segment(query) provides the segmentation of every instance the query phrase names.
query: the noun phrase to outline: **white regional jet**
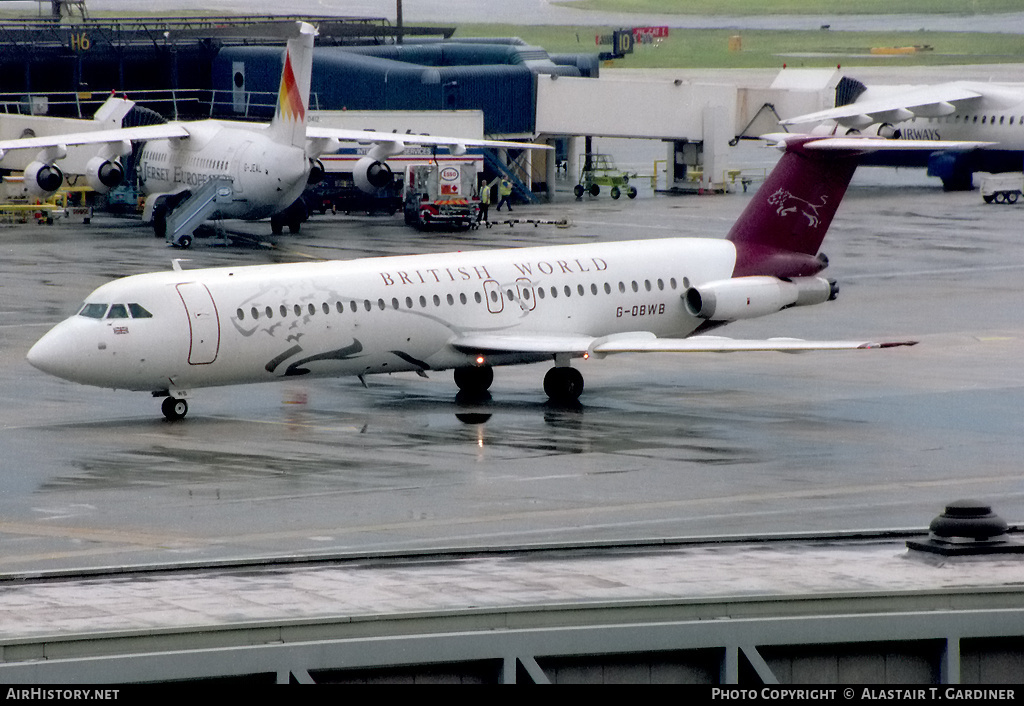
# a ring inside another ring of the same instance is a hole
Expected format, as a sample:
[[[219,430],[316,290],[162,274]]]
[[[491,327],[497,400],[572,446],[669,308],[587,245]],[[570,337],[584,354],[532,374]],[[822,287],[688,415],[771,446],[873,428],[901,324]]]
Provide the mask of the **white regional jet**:
[[[1020,172],[1024,167],[1024,84],[1006,84],[960,81],[931,85],[865,85],[853,79],[843,78],[857,98],[844,105],[783,120],[779,124],[806,131],[811,124],[829,123],[814,130],[815,134],[837,134],[862,133],[903,140],[981,140],[993,144],[987,149],[967,152],[947,151],[938,146],[933,150],[912,152],[881,150],[861,164],[928,167],[930,175],[940,177],[947,190],[972,189],[971,176],[973,172]]]
[[[783,156],[725,239],[678,238],[300,263],[159,272],[132,276],[105,284],[88,296],[78,314],[58,324],[30,349],[27,361],[44,372],[83,384],[148,392],[164,399],[163,412],[170,420],[184,417],[191,390],[204,387],[308,377],[454,369],[455,382],[464,392],[482,394],[491,384],[494,366],[553,361],[543,387],[554,400],[573,401],[582,393],[583,379],[570,360],[628,352],[786,351],[872,348],[904,344],[861,341],[737,340],[699,335],[734,320],[763,316],[791,307],[824,303],[837,295],[836,283],[820,276],[828,261],[817,252],[863,152],[889,145],[885,140],[862,138],[788,138]]]
[[[58,162],[67,155],[68,146],[100,145],[99,154],[88,163],[86,178],[97,191],[115,187],[124,175],[120,159],[131,152],[131,142],[145,141],[138,166],[141,184],[148,196],[146,218],[152,218],[158,234],[162,235],[172,211],[194,194],[214,209],[205,217],[255,219],[269,217],[277,233],[286,222],[295,230],[298,222],[289,209],[308,183],[323,175],[319,155],[337,150],[341,142],[375,143],[375,147],[354,165],[354,181],[364,191],[371,192],[390,183],[392,174],[383,159],[402,152],[406,145],[446,146],[453,154],[464,154],[468,147],[511,148],[549,148],[523,143],[313,127],[306,124],[315,28],[299,21],[297,35],[287,41],[275,118],[268,124],[208,120],[184,122],[0,141],[0,161],[6,151],[29,149],[40,151],[24,171],[26,189],[39,198],[55,192],[64,181]],[[191,242],[191,229],[176,234],[174,244],[186,248]],[[209,182],[215,193],[200,195],[199,190]]]

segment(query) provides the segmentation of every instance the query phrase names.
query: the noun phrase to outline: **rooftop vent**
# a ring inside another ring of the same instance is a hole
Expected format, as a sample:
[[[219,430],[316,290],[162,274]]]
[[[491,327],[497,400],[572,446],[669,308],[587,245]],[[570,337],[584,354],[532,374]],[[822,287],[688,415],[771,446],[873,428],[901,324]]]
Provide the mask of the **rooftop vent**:
[[[949,556],[1014,553],[1024,553],[1024,544],[1010,537],[1008,524],[1000,517],[992,512],[991,506],[976,500],[965,499],[956,501],[946,506],[945,511],[931,522],[927,540],[908,540],[906,544],[911,549]]]

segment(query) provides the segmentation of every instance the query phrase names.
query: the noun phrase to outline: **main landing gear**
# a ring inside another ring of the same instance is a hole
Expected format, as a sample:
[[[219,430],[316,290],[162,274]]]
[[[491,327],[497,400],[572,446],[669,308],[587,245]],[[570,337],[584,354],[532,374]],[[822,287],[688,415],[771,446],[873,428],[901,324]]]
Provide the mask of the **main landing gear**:
[[[454,379],[462,394],[474,397],[479,397],[485,395],[493,381],[493,369],[489,366],[480,366],[476,367],[454,368]]]
[[[186,415],[188,411],[188,403],[184,400],[168,396],[164,398],[161,408],[162,412],[167,419],[171,421],[177,421],[183,419]]]
[[[545,375],[543,386],[545,392],[552,401],[560,403],[572,403],[577,401],[584,388],[584,382],[582,374],[574,368],[566,366],[551,368]]]
[[[573,403],[577,401],[584,388],[583,376],[579,371],[566,365],[553,367],[545,374],[543,386],[545,392],[554,403]],[[454,379],[460,390],[460,394],[476,397],[485,395],[493,381],[493,369],[489,366],[455,368]]]

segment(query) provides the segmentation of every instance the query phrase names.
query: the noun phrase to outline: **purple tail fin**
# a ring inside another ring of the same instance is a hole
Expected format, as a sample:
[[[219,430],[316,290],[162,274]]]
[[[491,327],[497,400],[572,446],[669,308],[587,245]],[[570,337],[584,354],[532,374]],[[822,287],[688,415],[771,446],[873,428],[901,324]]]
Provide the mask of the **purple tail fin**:
[[[818,151],[803,149],[808,140],[796,140],[788,145],[785,153],[734,225],[728,236],[738,251],[733,276],[766,275],[781,277],[810,276],[825,268],[826,261],[816,255],[856,168],[860,153],[853,151]]]

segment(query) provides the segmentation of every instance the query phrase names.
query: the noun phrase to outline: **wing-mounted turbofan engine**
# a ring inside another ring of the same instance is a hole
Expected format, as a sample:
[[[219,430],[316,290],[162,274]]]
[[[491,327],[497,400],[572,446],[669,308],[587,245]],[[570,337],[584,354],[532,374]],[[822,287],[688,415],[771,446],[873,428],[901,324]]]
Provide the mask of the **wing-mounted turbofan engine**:
[[[35,160],[28,164],[23,172],[25,189],[32,197],[41,198],[46,198],[58,190],[64,183],[64,174],[55,162],[67,156],[67,147],[63,145],[55,145],[40,151]]]
[[[314,185],[320,183],[324,178],[326,171],[324,164],[320,159],[310,159],[310,168],[307,180],[307,185]]]
[[[132,150],[131,142],[127,140],[123,140],[112,143],[105,143],[98,154],[89,160],[86,167],[85,177],[90,188],[100,193],[105,193],[121,184],[124,177],[124,169],[121,160],[124,156],[130,154]]]
[[[366,193],[373,193],[391,184],[394,178],[392,171],[385,161],[388,157],[401,153],[404,149],[404,143],[395,141],[376,144],[365,156],[357,161],[353,169],[353,180],[358,189]]]

